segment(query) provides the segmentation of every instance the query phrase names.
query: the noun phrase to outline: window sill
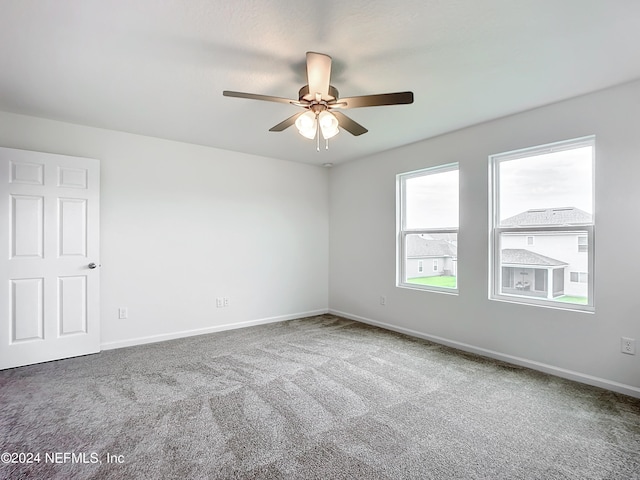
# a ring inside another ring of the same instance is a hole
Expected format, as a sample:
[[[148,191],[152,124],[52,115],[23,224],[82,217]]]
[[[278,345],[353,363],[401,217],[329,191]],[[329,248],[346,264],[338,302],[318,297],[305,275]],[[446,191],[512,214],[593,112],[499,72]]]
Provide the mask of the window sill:
[[[522,305],[557,310],[581,313],[594,314],[596,309],[593,306],[547,301],[526,298],[525,300],[520,297],[514,297],[506,295],[500,295],[498,296],[490,296],[489,300],[498,302]]]
[[[457,288],[453,289],[454,288],[437,287],[429,286],[425,286],[409,283],[398,283],[395,287],[426,292],[430,292],[451,295],[458,296],[459,292]]]

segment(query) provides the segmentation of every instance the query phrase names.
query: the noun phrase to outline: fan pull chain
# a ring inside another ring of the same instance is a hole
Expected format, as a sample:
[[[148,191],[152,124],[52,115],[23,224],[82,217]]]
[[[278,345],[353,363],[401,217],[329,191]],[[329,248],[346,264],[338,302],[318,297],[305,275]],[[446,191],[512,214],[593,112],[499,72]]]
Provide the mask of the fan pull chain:
[[[317,129],[316,134],[316,138],[317,142],[316,149],[317,152],[320,152],[320,136],[321,134],[320,127],[318,119],[318,115],[316,113],[316,125]]]

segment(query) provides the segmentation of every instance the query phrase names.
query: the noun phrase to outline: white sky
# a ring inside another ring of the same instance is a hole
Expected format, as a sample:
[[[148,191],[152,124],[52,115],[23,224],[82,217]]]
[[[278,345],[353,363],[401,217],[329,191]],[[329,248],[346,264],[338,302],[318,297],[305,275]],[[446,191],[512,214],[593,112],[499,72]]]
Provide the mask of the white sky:
[[[561,207],[575,207],[593,214],[592,186],[592,147],[588,146],[570,150],[556,152],[513,160],[505,160],[500,163],[500,220],[507,218],[530,209]],[[406,179],[406,218],[407,228],[458,228],[459,189],[458,170]]]
[[[406,184],[406,223],[407,228],[458,228],[458,205],[459,201],[458,184],[458,171],[454,170],[418,177],[407,179]]]
[[[592,173],[592,146],[513,160],[500,162],[500,184],[499,199],[501,220],[531,209],[562,207],[575,207],[593,214]]]

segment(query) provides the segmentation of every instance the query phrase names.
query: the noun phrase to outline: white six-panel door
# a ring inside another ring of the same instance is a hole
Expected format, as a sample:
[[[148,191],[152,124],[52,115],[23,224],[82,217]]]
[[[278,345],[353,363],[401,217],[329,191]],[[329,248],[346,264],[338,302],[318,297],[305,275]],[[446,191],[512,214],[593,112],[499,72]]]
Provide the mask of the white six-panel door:
[[[99,180],[100,166],[98,160],[10,149],[0,147],[0,283],[0,370],[13,367],[98,352],[100,348],[99,291]]]

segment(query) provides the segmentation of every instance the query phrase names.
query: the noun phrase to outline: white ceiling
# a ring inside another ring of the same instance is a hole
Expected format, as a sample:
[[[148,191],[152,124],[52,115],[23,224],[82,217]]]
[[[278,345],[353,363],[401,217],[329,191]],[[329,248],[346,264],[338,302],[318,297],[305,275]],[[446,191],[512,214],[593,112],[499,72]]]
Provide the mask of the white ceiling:
[[[25,114],[313,164],[340,163],[474,124],[640,78],[640,1],[634,0],[387,0],[0,0],[0,110]],[[301,137],[294,127],[277,134],[267,130],[298,110],[292,105],[224,97],[223,89],[294,98],[305,81],[305,51],[316,51],[333,56],[332,83],[344,97],[409,90],[414,91],[415,104],[349,110],[344,112],[369,129],[369,133],[356,138],[344,131],[331,142],[330,151],[315,152],[314,142]]]

